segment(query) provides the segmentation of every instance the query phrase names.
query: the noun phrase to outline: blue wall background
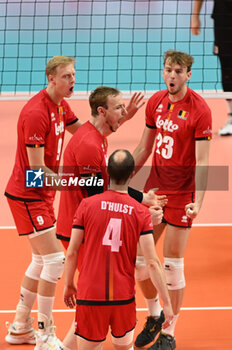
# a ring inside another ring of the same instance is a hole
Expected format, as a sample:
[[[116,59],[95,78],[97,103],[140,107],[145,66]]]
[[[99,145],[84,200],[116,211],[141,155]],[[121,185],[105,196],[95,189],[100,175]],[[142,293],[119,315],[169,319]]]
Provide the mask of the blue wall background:
[[[162,66],[162,58],[164,51],[172,48],[188,52],[195,57],[190,87],[197,90],[214,90],[221,89],[219,64],[217,58],[212,54],[213,46],[213,24],[211,16],[213,0],[205,1],[202,10],[202,31],[200,36],[192,36],[189,26],[193,0],[177,1],[173,0],[161,1],[105,1],[97,0],[93,1],[29,0],[0,0],[0,88],[2,92],[37,91],[46,86],[46,78],[44,72],[46,63],[50,57],[61,54],[76,57],[77,78],[76,91],[89,91],[102,84],[116,86],[121,90],[141,90],[145,91],[156,90],[164,87],[161,74]]]

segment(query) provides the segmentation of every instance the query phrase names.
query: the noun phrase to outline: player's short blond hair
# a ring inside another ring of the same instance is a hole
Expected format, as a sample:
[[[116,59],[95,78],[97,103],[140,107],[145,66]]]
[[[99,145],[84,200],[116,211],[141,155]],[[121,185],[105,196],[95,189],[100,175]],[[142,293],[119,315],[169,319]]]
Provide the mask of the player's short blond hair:
[[[98,110],[97,112],[98,107],[103,107],[108,110],[108,106],[107,102],[108,96],[117,96],[121,93],[120,92],[118,89],[110,87],[104,86],[100,86],[91,92],[91,93],[89,97],[89,103],[91,108],[91,112],[92,116],[97,116],[98,114]]]
[[[176,63],[183,67],[187,67],[187,72],[191,71],[191,68],[194,61],[194,58],[190,55],[186,53],[174,50],[168,50],[164,55],[164,64],[165,66],[166,62],[170,62],[171,64]]]
[[[72,57],[65,56],[59,55],[52,57],[48,62],[46,66],[46,68],[45,72],[48,78],[49,75],[55,75],[57,70],[57,67],[60,66],[65,66],[70,64],[74,64],[75,63],[75,59]]]

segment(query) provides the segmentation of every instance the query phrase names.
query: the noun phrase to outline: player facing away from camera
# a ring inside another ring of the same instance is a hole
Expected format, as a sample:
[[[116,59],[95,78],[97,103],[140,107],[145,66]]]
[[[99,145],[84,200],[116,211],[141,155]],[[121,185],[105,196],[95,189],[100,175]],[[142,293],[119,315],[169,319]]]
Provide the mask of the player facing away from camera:
[[[16,309],[16,313],[13,323],[8,325],[8,333],[5,339],[11,344],[36,344],[36,350],[59,349],[64,349],[63,345],[55,335],[52,317],[52,311],[57,281],[61,278],[64,267],[64,255],[62,246],[56,236],[56,229],[53,205],[55,191],[42,187],[35,188],[32,180],[32,187],[26,187],[26,169],[38,171],[34,178],[34,183],[43,175],[45,181],[45,174],[56,177],[60,160],[64,136],[66,129],[73,134],[79,128],[81,124],[64,99],[70,97],[73,93],[75,78],[74,58],[65,56],[55,56],[48,61],[46,68],[48,83],[47,87],[42,90],[28,101],[20,113],[17,128],[18,138],[15,164],[5,192],[16,226],[19,235],[28,239],[32,253],[32,260],[23,279],[20,292],[21,297]],[[32,325],[32,319],[29,315],[37,297],[38,307],[38,325],[39,329],[36,335]]]
[[[211,126],[211,112],[205,101],[186,85],[191,76],[191,68],[194,58],[185,53],[171,50],[165,53],[164,60],[163,76],[167,89],[156,93],[149,99],[146,108],[146,125],[141,139],[133,154],[136,166],[141,167],[151,153],[155,143],[151,171],[145,185],[145,191],[155,187],[159,188],[158,193],[167,195],[168,202],[163,209],[163,222],[154,228],[154,237],[156,243],[166,226],[166,231],[163,249],[165,274],[174,313],[174,322],[167,328],[163,330],[162,325],[164,318],[157,293],[150,281],[146,266],[140,255],[138,262],[137,278],[147,303],[149,314],[144,328],[135,341],[137,347],[145,346],[155,339],[156,335],[160,332],[158,339],[149,349],[154,350],[172,350],[176,348],[174,333],[175,325],[177,321],[184,294],[185,285],[184,268],[184,255],[193,219],[197,216],[201,207],[207,182],[207,170],[210,140],[212,135]]]
[[[134,160],[131,154],[125,150],[117,150],[109,157],[108,170],[110,178],[110,188],[103,193],[82,200],[75,214],[70,243],[67,253],[65,267],[65,277],[64,300],[68,307],[76,307],[76,323],[75,332],[77,336],[78,350],[101,349],[109,329],[111,326],[112,340],[115,349],[121,350],[133,349],[133,335],[136,322],[135,291],[135,283],[134,274],[138,241],[144,255],[152,281],[156,286],[164,303],[165,327],[171,324],[173,317],[173,313],[162,266],[156,254],[153,236],[153,227],[149,210],[128,195],[128,183],[134,168]],[[83,238],[85,242],[83,258],[78,279],[77,289],[74,280],[74,275],[76,270],[78,255]]]

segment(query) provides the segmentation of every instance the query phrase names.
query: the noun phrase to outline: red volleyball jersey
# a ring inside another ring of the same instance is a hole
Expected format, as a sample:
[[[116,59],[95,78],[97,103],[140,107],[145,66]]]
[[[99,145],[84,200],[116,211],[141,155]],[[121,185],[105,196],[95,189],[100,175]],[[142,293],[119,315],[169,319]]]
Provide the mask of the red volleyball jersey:
[[[66,173],[73,174],[80,179],[81,175],[92,176],[100,172],[104,183],[104,190],[108,189],[108,177],[106,168],[107,164],[107,149],[108,145],[106,137],[104,136],[88,121],[81,126],[70,140],[64,152],[63,163],[63,172]],[[61,193],[57,223],[57,237],[62,240],[69,240],[71,233],[74,215],[77,208],[83,198],[88,197],[88,194],[84,186],[77,186],[62,192]]]
[[[15,163],[12,174],[7,185],[6,190],[7,193],[17,198],[36,199],[45,200],[51,203],[54,199],[55,192],[51,190],[39,188],[26,188],[26,169],[30,169],[27,154],[26,147],[44,147],[44,157],[45,165],[55,171],[59,170],[58,169],[63,143],[65,127],[77,121],[78,119],[71,110],[68,104],[64,99],[59,106],[52,101],[44,88],[37,94],[29,100],[23,108],[20,114],[17,127],[17,132],[18,136]]]
[[[127,194],[109,190],[104,193],[87,198],[82,201],[75,215],[73,227],[84,229],[84,245],[83,258],[77,285],[77,303],[82,304],[106,304],[129,303],[134,298],[135,292],[135,288],[134,271],[136,259],[137,245],[140,235],[153,233],[153,227],[149,210],[144,206],[132,198]]]
[[[146,125],[147,127],[156,129],[156,138],[151,171],[145,186],[145,191],[154,188],[159,188],[160,193],[190,192],[194,191],[194,183],[196,159],[195,158],[195,143],[199,140],[210,140],[212,136],[212,123],[211,112],[208,106],[202,97],[189,88],[187,88],[187,93],[183,99],[174,103],[170,101],[168,94],[168,90],[158,92],[149,99],[146,109]]]

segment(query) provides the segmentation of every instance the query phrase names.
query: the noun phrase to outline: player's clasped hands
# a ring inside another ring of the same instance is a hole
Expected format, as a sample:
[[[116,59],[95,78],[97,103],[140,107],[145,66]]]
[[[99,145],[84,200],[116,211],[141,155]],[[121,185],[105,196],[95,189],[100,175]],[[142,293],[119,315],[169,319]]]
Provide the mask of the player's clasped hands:
[[[73,286],[65,286],[64,291],[64,302],[68,308],[74,308],[76,304],[76,288],[73,284]]]

